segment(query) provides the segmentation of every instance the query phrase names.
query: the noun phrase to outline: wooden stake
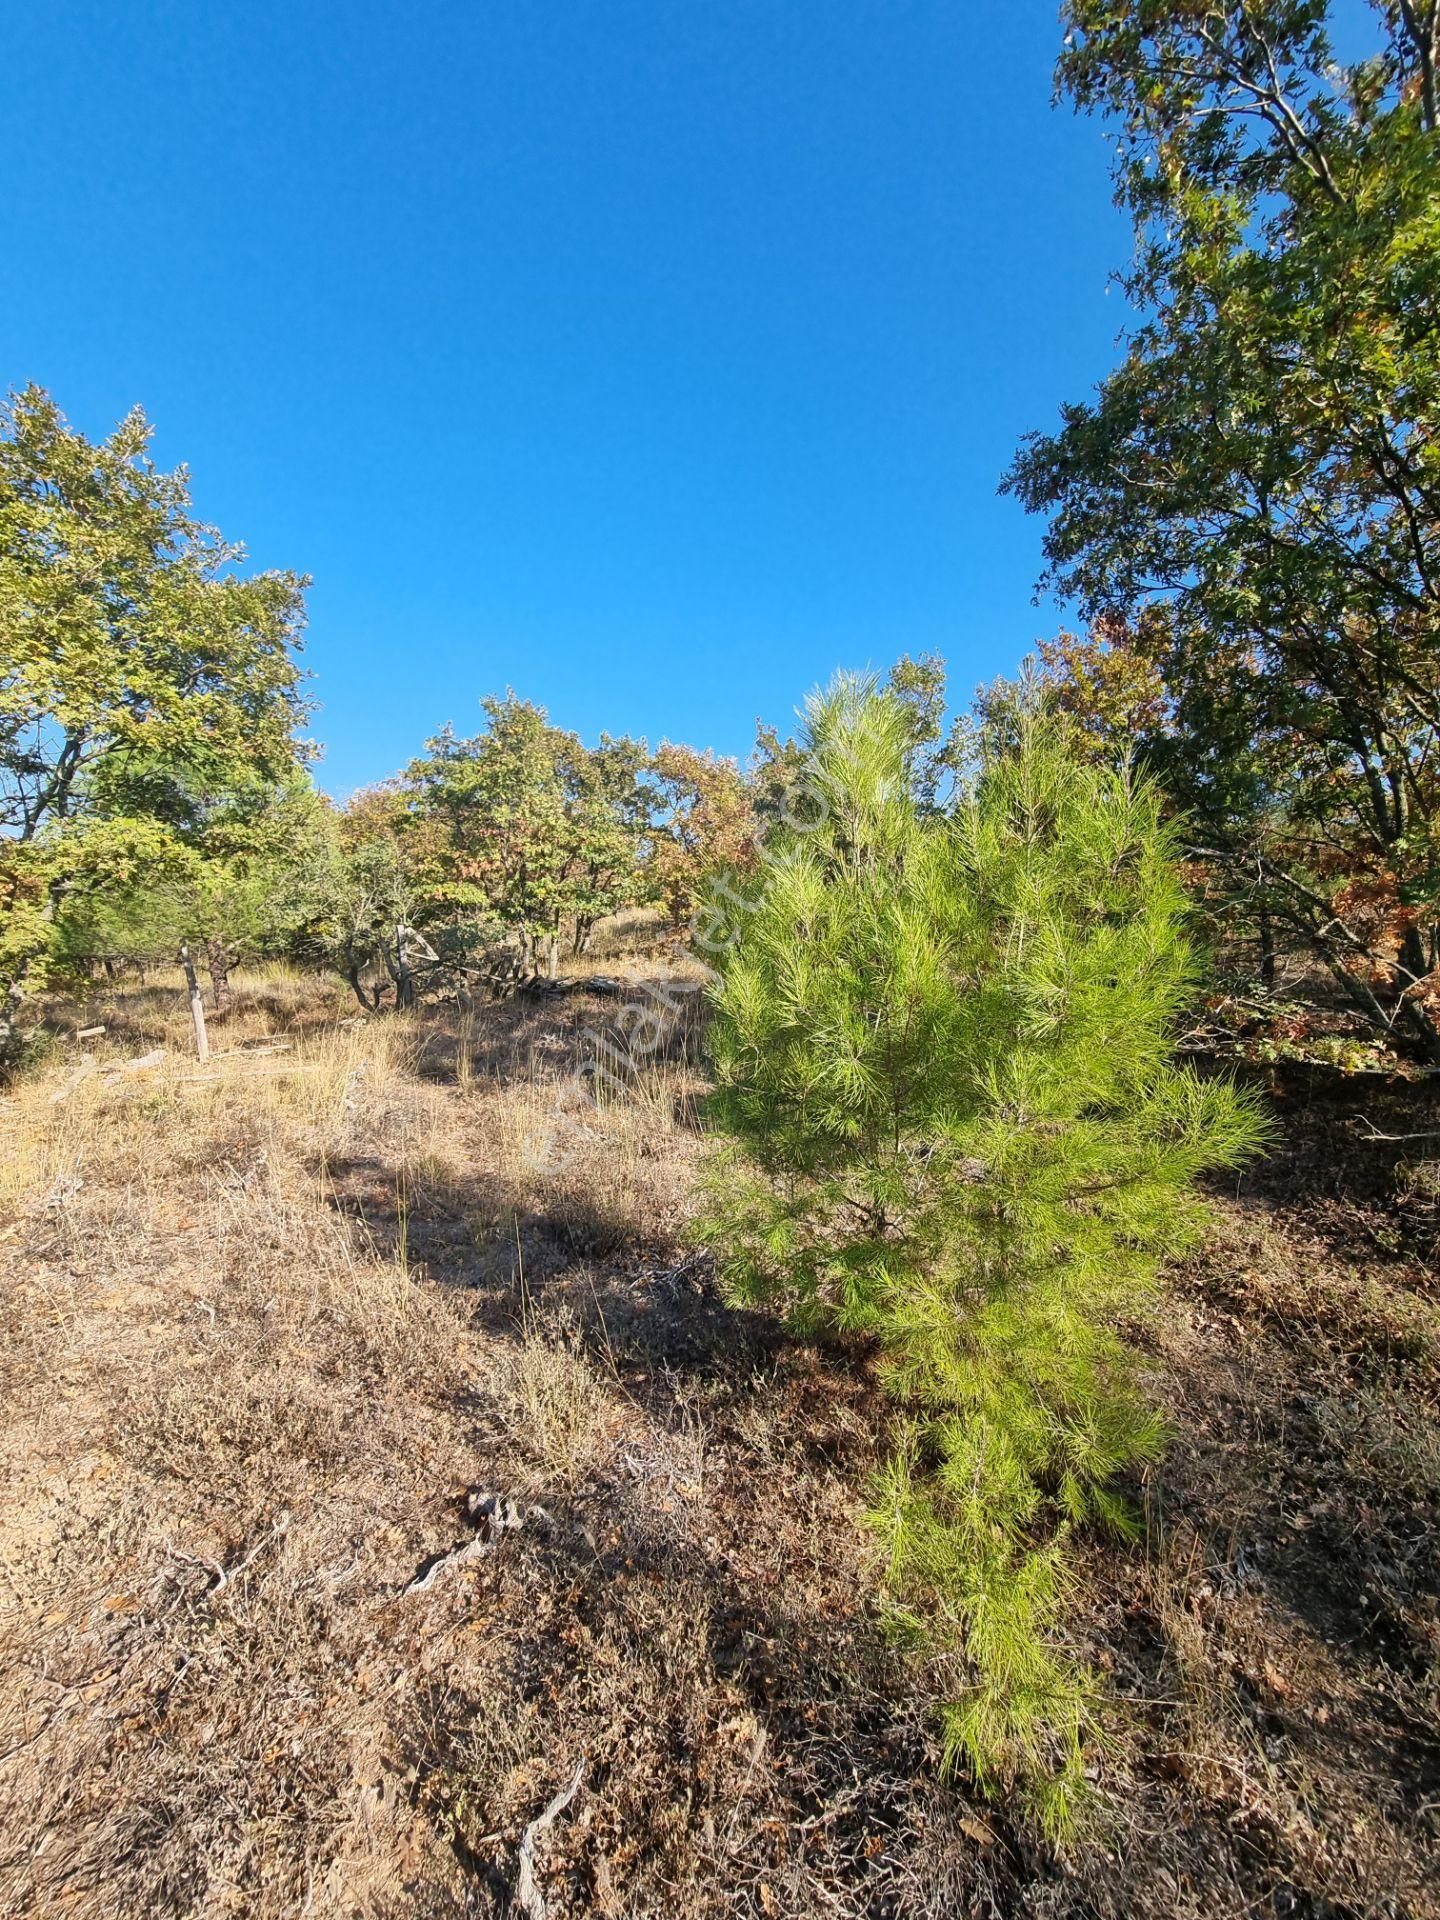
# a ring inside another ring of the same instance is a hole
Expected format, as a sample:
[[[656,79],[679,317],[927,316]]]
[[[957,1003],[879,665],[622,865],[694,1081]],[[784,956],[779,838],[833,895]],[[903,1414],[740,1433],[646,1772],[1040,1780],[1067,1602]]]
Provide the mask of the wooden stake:
[[[209,1050],[202,999],[195,969],[188,943],[182,941],[179,951],[179,957],[185,973],[196,1040],[197,1056],[202,1063],[208,1060]]]

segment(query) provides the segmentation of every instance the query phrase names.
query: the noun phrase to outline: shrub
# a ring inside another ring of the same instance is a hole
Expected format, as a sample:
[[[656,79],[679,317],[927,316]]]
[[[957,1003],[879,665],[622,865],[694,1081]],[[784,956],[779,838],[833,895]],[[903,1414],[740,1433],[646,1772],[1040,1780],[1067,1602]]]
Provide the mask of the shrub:
[[[842,679],[808,705],[806,826],[771,838],[760,878],[733,888],[713,986],[714,1124],[727,1139],[711,1166],[702,1228],[733,1298],[782,1303],[801,1327],[831,1326],[877,1340],[885,1383],[907,1410],[901,1442],[877,1487],[872,1514],[898,1610],[962,1657],[968,1684],[944,1712],[945,1759],[987,1785],[1022,1785],[1052,1833],[1064,1830],[1081,1769],[1088,1681],[1060,1640],[1067,1530],[1086,1521],[1125,1524],[1115,1476],[1159,1453],[1163,1424],[1145,1402],[1116,1322],[1152,1296],[1160,1258],[1181,1251],[1204,1218],[1192,1184],[1202,1171],[1240,1161],[1260,1135],[1257,1111],[1232,1089],[1175,1066],[1169,1034],[1194,985],[1171,835],[1147,784],[1080,763],[1029,714],[1006,750],[992,752],[948,816],[916,807],[903,706],[865,681]]]

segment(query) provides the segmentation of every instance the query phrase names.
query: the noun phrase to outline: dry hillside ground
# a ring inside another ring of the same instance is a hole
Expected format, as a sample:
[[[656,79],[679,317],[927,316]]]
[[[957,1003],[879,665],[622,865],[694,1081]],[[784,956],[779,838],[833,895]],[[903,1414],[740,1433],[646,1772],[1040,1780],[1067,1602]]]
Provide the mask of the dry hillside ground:
[[[1440,1916],[1440,1329],[1435,1270],[1440,1140],[1368,1141],[1365,1135],[1440,1133],[1440,1097],[1423,1086],[1296,1076],[1277,1088],[1283,1138],[1269,1160],[1216,1198],[1216,1234],[1142,1341],[1175,1436],[1167,1459],[1136,1492],[1140,1537],[1087,1543],[1072,1617],[1107,1701],[1085,1833],[1057,1859],[1008,1813],[938,1779],[928,1703],[946,1683],[887,1639],[859,1515],[887,1422],[864,1351],[798,1343],[765,1318],[727,1310],[683,1228],[697,1154],[698,1008],[668,1015],[666,1039],[625,1098],[613,1092],[561,1172],[537,1172],[526,1146],[616,1001],[587,994],[360,1021],[324,981],[245,978],[204,1073],[188,1052],[183,995],[170,977],[50,1011],[60,1030],[104,1023],[99,1040],[65,1039],[0,1108],[0,1260],[7,1331],[0,1355],[0,1912],[15,1916],[716,1916],[1203,1916]],[[160,1045],[165,1058],[133,1074],[99,1070]],[[641,952],[600,962],[639,980],[653,963]],[[580,1778],[548,1826],[525,1831]]]

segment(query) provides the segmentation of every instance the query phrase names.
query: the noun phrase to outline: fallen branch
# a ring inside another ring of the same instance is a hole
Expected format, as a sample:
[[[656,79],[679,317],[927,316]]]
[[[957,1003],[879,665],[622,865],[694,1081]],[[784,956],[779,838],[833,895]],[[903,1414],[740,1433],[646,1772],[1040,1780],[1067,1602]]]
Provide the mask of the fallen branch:
[[[486,1557],[495,1549],[502,1534],[534,1520],[550,1523],[551,1517],[546,1509],[536,1504],[526,1508],[512,1498],[472,1491],[467,1500],[467,1511],[470,1518],[479,1523],[479,1529],[472,1539],[435,1558],[403,1590],[401,1598],[427,1591],[443,1573]]]
[[[51,1104],[59,1104],[67,1100],[81,1083],[96,1071],[97,1063],[93,1056],[85,1055],[66,1080],[51,1096]]]
[[[1293,1069],[1334,1074],[1347,1079],[1381,1079],[1392,1082],[1413,1082],[1440,1077],[1440,1066],[1423,1065],[1398,1057],[1391,1063],[1376,1066],[1350,1065],[1301,1053],[1280,1055],[1268,1060],[1256,1057],[1241,1044],[1209,1045],[1187,1043],[1176,1046],[1176,1054],[1213,1060],[1233,1060],[1255,1068]]]
[[[249,1568],[263,1548],[286,1533],[291,1523],[291,1517],[288,1511],[281,1511],[269,1534],[258,1542],[237,1566],[227,1571],[223,1571],[215,1591],[221,1590],[229,1581],[237,1578]]]
[[[582,1756],[567,1787],[557,1794],[538,1817],[524,1829],[518,1852],[518,1872],[515,1901],[530,1920],[546,1920],[546,1904],[536,1878],[534,1862],[535,1844],[539,1838],[571,1804],[582,1785],[586,1762]]]
[[[539,998],[557,997],[579,993],[589,993],[602,997],[619,997],[625,990],[625,983],[607,976],[595,975],[558,978],[554,980],[537,976],[521,984],[517,991],[524,996]]]
[[[1389,1133],[1378,1130],[1368,1116],[1362,1115],[1358,1116],[1370,1130],[1356,1136],[1365,1143],[1404,1143],[1440,1139],[1440,1130],[1429,1130],[1400,1133]]]
[[[191,1073],[180,1076],[175,1084],[216,1084],[228,1078],[235,1084],[239,1082],[311,1071],[309,1066],[299,1063],[275,1066],[233,1076],[217,1073]]]
[[[162,1064],[166,1056],[166,1051],[162,1046],[122,1063],[109,1063],[103,1070],[107,1078],[144,1072]]]
[[[494,1541],[478,1533],[473,1539],[430,1562],[425,1571],[410,1582],[403,1591],[402,1598],[429,1590],[442,1573],[486,1556],[494,1550]]]

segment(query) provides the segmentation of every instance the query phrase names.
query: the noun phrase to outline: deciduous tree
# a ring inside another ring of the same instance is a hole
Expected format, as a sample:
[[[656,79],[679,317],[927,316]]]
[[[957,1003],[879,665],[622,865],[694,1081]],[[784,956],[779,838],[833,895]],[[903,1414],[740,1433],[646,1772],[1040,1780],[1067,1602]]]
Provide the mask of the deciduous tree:
[[[1343,69],[1333,61],[1322,0],[1069,0],[1058,84],[1082,108],[1106,114],[1116,134],[1116,195],[1134,218],[1138,249],[1126,283],[1139,317],[1120,364],[1092,402],[1067,405],[1059,432],[1029,440],[1006,483],[1031,508],[1050,512],[1047,579],[1095,618],[1137,626],[1147,605],[1164,609],[1159,660],[1169,701],[1166,754],[1188,804],[1205,818],[1212,859],[1318,953],[1357,1003],[1440,1058],[1440,845],[1437,841],[1437,729],[1440,725],[1440,151],[1435,74],[1440,11],[1434,0],[1403,0],[1379,10],[1382,40],[1373,57]],[[1246,777],[1231,777],[1238,747]]]
[[[690,920],[706,880],[720,868],[748,864],[756,822],[750,790],[738,764],[730,758],[665,741],[654,755],[652,770],[658,787],[647,877],[677,931]]]
[[[298,663],[305,581],[294,573],[242,573],[243,550],[193,516],[186,469],[162,473],[148,457],[150,426],[137,409],[98,445],[70,427],[49,395],[33,385],[11,395],[0,412],[0,906],[5,927],[0,997],[6,1005],[0,1053],[11,1049],[13,1013],[26,981],[36,977],[52,947],[58,904],[86,875],[101,844],[149,844],[149,822],[167,826],[178,773],[213,789],[231,778],[273,782],[288,776],[301,756],[294,732],[304,713]]]
[[[519,943],[523,967],[555,974],[562,930],[568,924],[576,950],[584,950],[596,920],[637,898],[649,810],[643,744],[607,736],[591,751],[574,734],[550,725],[545,710],[510,693],[482,701],[488,727],[470,739],[445,729],[406,773],[407,833],[425,832],[423,855],[413,866],[425,911],[433,922],[469,914],[508,930]]]

